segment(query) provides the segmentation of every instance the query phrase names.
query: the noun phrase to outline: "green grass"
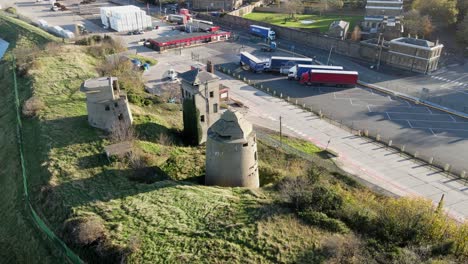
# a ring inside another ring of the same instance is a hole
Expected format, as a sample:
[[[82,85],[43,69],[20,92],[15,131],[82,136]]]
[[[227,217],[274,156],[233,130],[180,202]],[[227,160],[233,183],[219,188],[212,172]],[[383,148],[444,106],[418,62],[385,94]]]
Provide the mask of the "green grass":
[[[18,41],[26,42],[32,45],[43,45],[49,42],[54,41],[59,41],[60,39],[46,32],[39,28],[29,24],[21,20],[12,17],[0,11],[0,37],[4,39],[10,43],[10,48],[15,47]]]
[[[283,136],[282,139],[283,143],[288,145],[294,148],[307,154],[315,154],[322,151],[322,149],[307,141],[294,138],[286,136]],[[277,139],[275,140],[280,140],[280,139],[279,135],[275,135],[273,138]]]
[[[293,21],[289,20],[285,23],[283,19],[288,18],[288,14],[273,13],[253,12],[242,17],[253,20],[260,21],[268,23],[279,26],[297,28],[318,29],[322,32],[327,32],[331,23],[337,20],[342,20],[350,22],[349,30],[352,31],[355,25],[357,25],[359,21],[363,20],[363,16],[335,15],[321,15],[323,16],[306,14],[302,15],[296,15],[297,21]],[[314,20],[315,23],[307,25],[301,24],[300,20]]]
[[[137,55],[130,55],[129,57],[132,59],[137,59],[141,61],[143,63],[147,63],[152,66],[156,65],[158,61],[155,59],[150,57],[146,57],[141,55],[135,54]]]

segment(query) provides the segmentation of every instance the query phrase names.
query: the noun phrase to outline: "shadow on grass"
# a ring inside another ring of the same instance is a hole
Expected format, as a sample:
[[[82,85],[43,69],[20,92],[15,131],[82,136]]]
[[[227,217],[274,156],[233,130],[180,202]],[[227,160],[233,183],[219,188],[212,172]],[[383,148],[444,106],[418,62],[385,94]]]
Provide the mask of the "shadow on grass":
[[[139,139],[152,142],[157,142],[163,145],[173,144],[179,146],[183,146],[185,145],[182,137],[182,133],[178,129],[168,128],[159,124],[152,122],[145,122],[147,123],[139,124],[135,125],[135,129],[137,133]]]

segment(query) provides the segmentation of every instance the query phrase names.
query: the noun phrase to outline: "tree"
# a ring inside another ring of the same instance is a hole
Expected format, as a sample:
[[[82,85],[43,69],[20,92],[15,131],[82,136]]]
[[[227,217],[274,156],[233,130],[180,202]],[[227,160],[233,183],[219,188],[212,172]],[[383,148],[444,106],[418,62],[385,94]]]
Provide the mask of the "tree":
[[[413,0],[412,8],[419,11],[423,15],[428,15],[432,18],[444,22],[451,24],[455,23],[457,20],[458,11],[457,6],[457,0]]]
[[[405,13],[404,16],[404,23],[405,33],[413,35],[417,35],[425,37],[429,36],[432,32],[433,30],[433,26],[429,16],[428,15],[422,16],[419,11],[415,10],[411,10],[411,11]]]
[[[339,9],[343,8],[344,2],[341,0],[328,0],[328,5],[333,8],[335,9]]]
[[[468,12],[466,13],[465,14],[464,18],[457,26],[457,30],[456,34],[459,41],[465,44],[468,44]]]
[[[360,27],[356,25],[354,28],[354,29],[351,35],[351,40],[356,41],[360,41],[361,37],[361,31]]]
[[[288,0],[285,5],[285,8],[291,19],[295,19],[295,15],[299,13],[302,13],[304,9],[304,6],[301,0]]]

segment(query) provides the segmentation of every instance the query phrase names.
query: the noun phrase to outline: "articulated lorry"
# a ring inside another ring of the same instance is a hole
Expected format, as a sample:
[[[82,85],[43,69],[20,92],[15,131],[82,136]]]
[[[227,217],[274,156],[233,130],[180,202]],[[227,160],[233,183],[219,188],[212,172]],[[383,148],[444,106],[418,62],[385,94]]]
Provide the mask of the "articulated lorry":
[[[317,65],[299,64],[290,68],[288,74],[288,79],[290,80],[294,79],[295,80],[299,80],[303,73],[307,72],[312,69],[332,70],[336,70],[338,71],[343,70],[343,66],[337,66]]]
[[[358,78],[358,72],[354,71],[345,71],[329,70],[313,69],[307,72],[306,72],[301,75],[300,83],[310,85],[331,85],[339,87],[353,87],[357,84]]]
[[[241,52],[240,61],[240,65],[243,66],[248,66],[252,71],[257,72],[261,72],[265,70],[268,62],[267,60],[262,60],[253,55],[248,52]]]
[[[268,70],[271,71],[279,72],[281,73],[288,74],[290,68],[298,64],[311,64],[313,63],[313,59],[309,58],[299,57],[284,57],[272,56],[268,64],[267,65]]]
[[[265,27],[256,25],[250,25],[250,33],[268,40],[275,40],[276,36],[275,32],[270,28]]]

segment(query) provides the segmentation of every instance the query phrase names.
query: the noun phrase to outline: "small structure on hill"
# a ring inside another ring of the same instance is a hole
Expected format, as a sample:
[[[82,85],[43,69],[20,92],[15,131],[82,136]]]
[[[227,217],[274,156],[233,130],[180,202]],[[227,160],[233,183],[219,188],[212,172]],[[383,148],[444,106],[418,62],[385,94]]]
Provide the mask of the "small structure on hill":
[[[251,124],[246,120],[242,114],[236,111],[226,110],[218,121],[212,125],[208,131],[208,135],[206,153],[206,172],[205,181],[207,185],[213,185],[229,187],[240,187],[259,188],[259,183],[258,164],[256,135]]]
[[[88,79],[81,86],[80,91],[86,93],[86,100],[88,115],[88,121],[91,126],[105,130],[109,132],[117,127],[122,128],[130,127],[133,121],[132,115],[128,105],[127,96],[121,93],[119,87],[117,77],[99,77],[101,78]]]
[[[335,21],[331,23],[329,28],[328,35],[332,37],[342,39],[340,40],[346,39],[347,33],[349,29],[349,22],[341,20],[337,21]]]
[[[208,128],[219,119],[219,77],[211,73],[196,68],[178,75],[181,82],[181,90],[183,106],[183,111],[184,133],[192,144],[201,144],[206,142]]]

